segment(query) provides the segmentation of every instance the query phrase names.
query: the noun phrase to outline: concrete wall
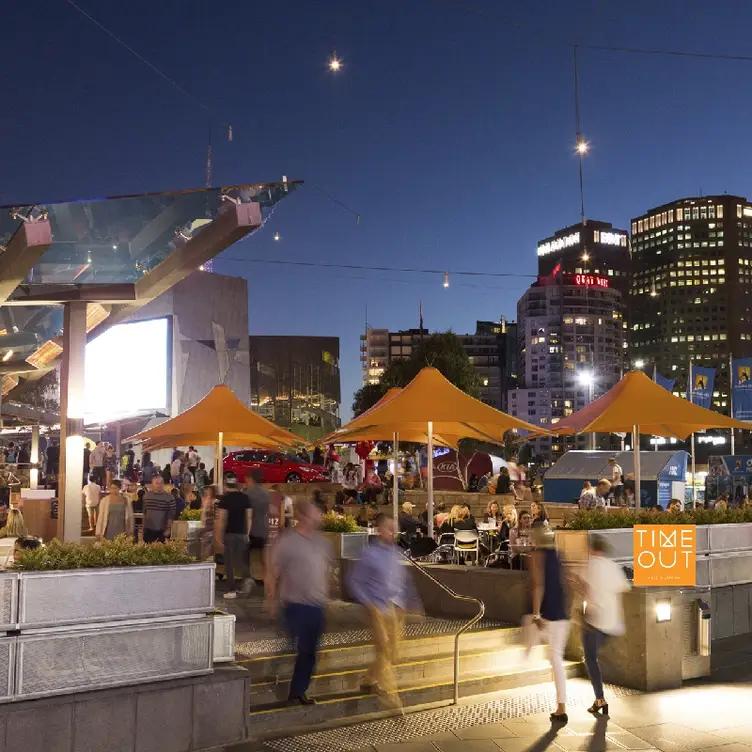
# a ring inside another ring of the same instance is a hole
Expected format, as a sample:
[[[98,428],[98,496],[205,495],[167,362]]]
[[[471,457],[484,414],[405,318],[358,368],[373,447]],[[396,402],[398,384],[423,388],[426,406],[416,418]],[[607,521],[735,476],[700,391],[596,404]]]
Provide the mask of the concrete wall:
[[[218,669],[210,676],[161,682],[136,686],[29,701],[0,706],[0,749],[4,752],[193,752],[240,743],[248,737],[248,710],[250,706],[250,680],[248,672],[241,668],[229,666]]]
[[[712,619],[712,638],[716,639],[745,634],[752,632],[752,582],[722,587],[713,588],[710,593],[710,600]]]

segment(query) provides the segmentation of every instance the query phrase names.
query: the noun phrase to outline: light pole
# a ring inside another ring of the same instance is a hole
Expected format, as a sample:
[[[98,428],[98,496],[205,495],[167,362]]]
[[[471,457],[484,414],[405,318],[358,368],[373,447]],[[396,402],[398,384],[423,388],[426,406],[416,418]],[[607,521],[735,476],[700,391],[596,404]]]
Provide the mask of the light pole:
[[[578,375],[578,381],[582,386],[586,386],[588,389],[588,404],[592,403],[594,396],[595,373],[591,370],[587,370],[585,371],[581,371]],[[590,438],[590,449],[595,450],[595,433],[591,431]]]

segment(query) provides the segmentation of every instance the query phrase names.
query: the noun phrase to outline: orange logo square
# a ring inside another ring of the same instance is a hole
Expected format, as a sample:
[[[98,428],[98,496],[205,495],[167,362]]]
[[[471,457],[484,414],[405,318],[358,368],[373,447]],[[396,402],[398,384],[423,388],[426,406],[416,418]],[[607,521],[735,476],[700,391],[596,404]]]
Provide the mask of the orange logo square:
[[[694,586],[696,582],[696,525],[635,525],[633,529],[634,586]]]

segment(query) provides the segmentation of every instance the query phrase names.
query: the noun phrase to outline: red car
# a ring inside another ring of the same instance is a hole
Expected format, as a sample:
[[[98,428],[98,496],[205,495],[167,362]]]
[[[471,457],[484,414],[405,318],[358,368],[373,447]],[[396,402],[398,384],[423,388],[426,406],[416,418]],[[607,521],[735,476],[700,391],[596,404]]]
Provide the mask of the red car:
[[[243,482],[252,469],[258,469],[262,472],[262,483],[290,483],[313,482],[326,482],[329,478],[325,475],[323,466],[306,463],[299,459],[277,452],[272,452],[260,450],[242,450],[229,453],[223,460],[223,473],[233,472],[237,478],[239,482]]]

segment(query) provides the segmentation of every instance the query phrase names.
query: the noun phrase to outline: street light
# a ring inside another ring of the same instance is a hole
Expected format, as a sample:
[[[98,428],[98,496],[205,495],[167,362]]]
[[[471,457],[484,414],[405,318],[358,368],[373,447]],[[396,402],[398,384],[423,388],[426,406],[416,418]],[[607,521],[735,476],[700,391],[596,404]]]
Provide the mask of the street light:
[[[449,288],[450,284],[449,279],[449,273],[445,271],[443,279],[443,287],[445,288]]]
[[[577,141],[575,146],[575,150],[578,155],[582,156],[588,153],[590,146],[588,142],[582,137],[579,137]]]
[[[585,262],[589,261],[590,257],[588,253],[584,251],[581,257],[582,261],[586,261]]]
[[[645,366],[645,360],[641,359],[638,359],[634,361],[634,367],[639,370],[643,369]]]
[[[328,67],[330,71],[336,73],[340,71],[342,67],[342,61],[337,57],[336,53],[333,53],[328,62]]]

